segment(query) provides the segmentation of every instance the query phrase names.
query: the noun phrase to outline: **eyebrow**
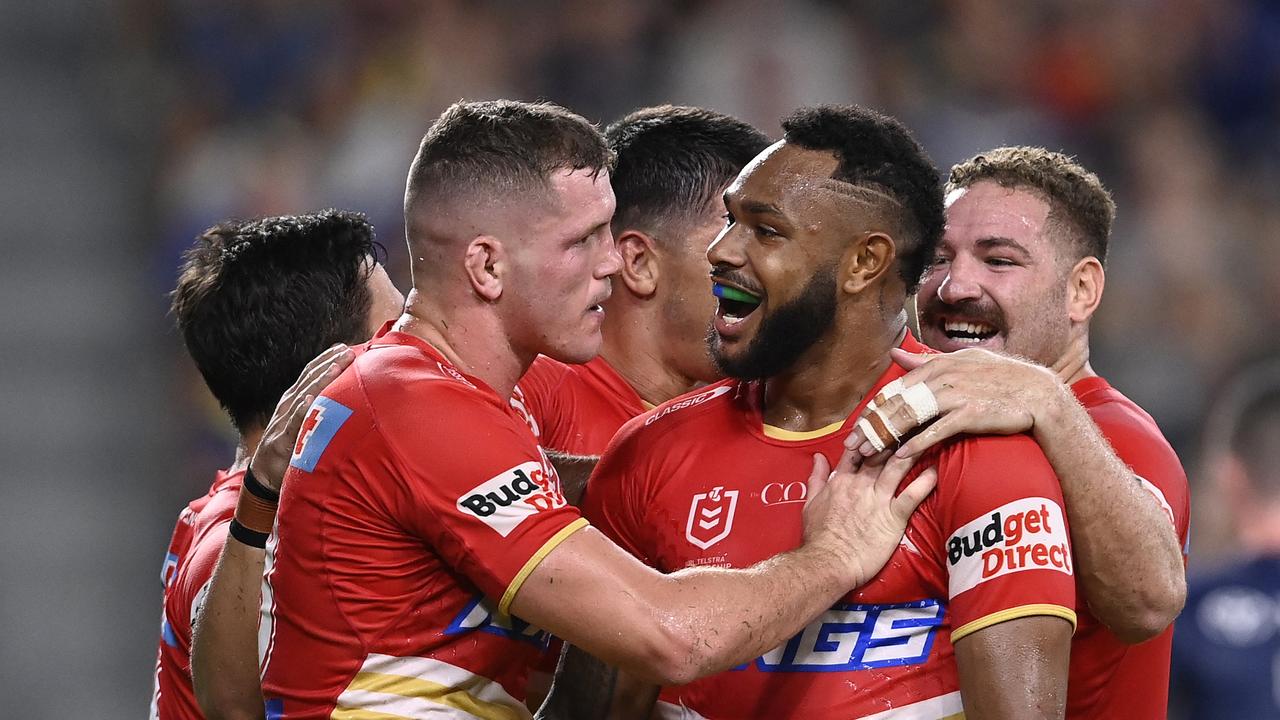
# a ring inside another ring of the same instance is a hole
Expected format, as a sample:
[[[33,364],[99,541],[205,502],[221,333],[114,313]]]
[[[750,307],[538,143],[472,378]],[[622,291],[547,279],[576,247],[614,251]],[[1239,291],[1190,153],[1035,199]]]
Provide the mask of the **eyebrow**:
[[[999,236],[983,237],[975,242],[977,246],[984,249],[1005,248],[1010,249],[1021,254],[1026,257],[1031,257],[1031,253],[1020,243],[1010,238]]]
[[[771,214],[781,217],[785,217],[782,211],[774,204],[750,200],[742,202],[742,207],[744,211],[755,214]]]

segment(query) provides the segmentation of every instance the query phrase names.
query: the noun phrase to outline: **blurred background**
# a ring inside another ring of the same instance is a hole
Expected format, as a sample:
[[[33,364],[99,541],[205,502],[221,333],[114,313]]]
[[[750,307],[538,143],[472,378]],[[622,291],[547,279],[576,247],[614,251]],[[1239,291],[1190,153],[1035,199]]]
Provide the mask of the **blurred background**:
[[[903,118],[942,168],[998,144],[1030,143],[1075,154],[1113,190],[1119,205],[1106,296],[1094,329],[1094,368],[1151,412],[1179,452],[1196,493],[1192,563],[1210,565],[1234,553],[1229,519],[1199,465],[1201,424],[1215,391],[1248,361],[1278,355],[1280,310],[1280,4],[1267,0],[818,1],[438,0],[221,0],[7,3],[0,10],[0,183],[5,211],[0,243],[0,387],[3,502],[0,511],[0,685],[6,717],[124,719],[146,715],[159,625],[161,560],[177,513],[230,459],[234,436],[187,359],[166,307],[180,253],[200,230],[225,217],[293,213],[333,206],[366,212],[389,250],[394,279],[407,290],[400,213],[404,176],[424,129],[447,104],[461,98],[551,99],[604,124],[639,106],[668,102],[706,106],[739,116],[776,136],[778,118],[801,103],[857,102]]]

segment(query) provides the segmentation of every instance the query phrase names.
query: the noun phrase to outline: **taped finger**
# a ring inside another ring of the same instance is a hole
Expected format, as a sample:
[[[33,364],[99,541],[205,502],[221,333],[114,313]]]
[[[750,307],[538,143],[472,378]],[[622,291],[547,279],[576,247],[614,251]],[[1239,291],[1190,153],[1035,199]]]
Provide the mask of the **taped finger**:
[[[923,425],[939,415],[939,408],[936,396],[926,383],[921,382],[907,387],[899,395],[910,409],[918,425]]]

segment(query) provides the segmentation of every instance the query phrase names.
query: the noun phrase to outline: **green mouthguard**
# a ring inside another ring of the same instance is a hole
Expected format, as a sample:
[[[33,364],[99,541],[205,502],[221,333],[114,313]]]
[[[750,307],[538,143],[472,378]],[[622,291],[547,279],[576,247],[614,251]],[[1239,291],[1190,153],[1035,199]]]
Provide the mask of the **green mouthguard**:
[[[733,287],[717,284],[713,285],[713,291],[716,296],[726,299],[736,301],[754,304],[759,304],[759,298],[751,294]]]

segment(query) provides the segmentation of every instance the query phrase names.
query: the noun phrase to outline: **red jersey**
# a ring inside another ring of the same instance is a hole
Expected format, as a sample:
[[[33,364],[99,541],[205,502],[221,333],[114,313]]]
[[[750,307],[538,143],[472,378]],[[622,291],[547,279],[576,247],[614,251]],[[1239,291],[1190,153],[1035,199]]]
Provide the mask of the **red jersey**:
[[[207,494],[193,501],[180,513],[162,571],[164,598],[161,631],[151,713],[151,718],[160,720],[205,718],[196,702],[192,685],[190,659],[193,622],[203,601],[227,535],[229,523],[233,516],[243,478],[243,470],[233,472],[220,471]]]
[[[1090,614],[1080,593],[1079,628],[1072,645],[1067,717],[1130,720],[1166,718],[1167,710],[1173,626],[1152,640],[1136,645],[1126,645]],[[1073,384],[1071,388],[1121,459],[1160,502],[1172,522],[1186,553],[1190,512],[1188,482],[1180,462],[1153,419],[1146,412],[1099,377],[1090,377]]]
[[[963,437],[925,456],[906,481],[931,464],[939,469],[938,487],[912,516],[902,543],[883,570],[860,589],[852,591],[792,639],[744,666],[683,686],[663,689],[658,716],[676,718],[858,718],[936,720],[963,712],[952,642],[999,622],[1032,615],[1054,615],[1075,623],[1075,586],[1059,483],[1039,447],[1026,435],[1002,437]],[[799,434],[765,426],[761,411],[762,383],[727,380],[678,398],[626,424],[605,454],[587,488],[583,513],[601,530],[646,563],[666,573],[691,566],[745,567],[801,544],[805,483],[815,451],[834,461],[867,400],[905,370],[892,364],[847,420],[817,431]],[[909,337],[902,347],[913,352],[926,351]]]
[[[521,702],[527,666],[545,646],[549,635],[507,614],[521,584],[549,552],[587,522],[564,499],[556,473],[517,412],[482,381],[462,373],[423,340],[391,330],[361,347],[359,357],[311,405],[286,476],[274,533],[268,542],[259,637],[267,718],[390,717],[529,717]]]
[[[632,387],[615,369],[599,356],[584,364],[567,364],[539,355],[519,382],[519,391],[513,398],[513,403],[521,403],[533,419],[536,434],[544,448],[582,456],[599,456],[618,429],[629,420],[645,411],[648,407]]]

